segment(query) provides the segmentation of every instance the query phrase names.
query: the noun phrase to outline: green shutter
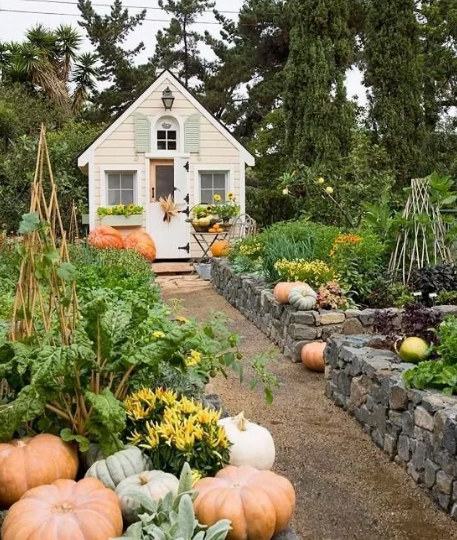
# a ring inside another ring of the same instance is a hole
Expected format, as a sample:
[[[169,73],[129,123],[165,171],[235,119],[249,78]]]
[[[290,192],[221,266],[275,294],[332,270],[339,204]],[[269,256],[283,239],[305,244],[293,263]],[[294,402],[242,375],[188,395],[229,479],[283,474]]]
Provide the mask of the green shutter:
[[[145,115],[139,113],[135,113],[134,117],[135,127],[135,148],[136,152],[141,153],[147,153],[151,151],[150,132],[150,123],[148,119]]]
[[[185,124],[185,152],[190,152],[198,153],[200,150],[200,115],[196,114],[188,118]]]

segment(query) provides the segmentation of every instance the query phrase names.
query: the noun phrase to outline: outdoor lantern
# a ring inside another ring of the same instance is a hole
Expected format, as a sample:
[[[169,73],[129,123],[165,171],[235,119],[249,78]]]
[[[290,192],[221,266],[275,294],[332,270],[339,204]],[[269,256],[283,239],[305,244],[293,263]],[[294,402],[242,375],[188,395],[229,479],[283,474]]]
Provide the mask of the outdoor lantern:
[[[164,106],[165,110],[171,110],[175,99],[172,92],[168,86],[163,92],[162,99]]]

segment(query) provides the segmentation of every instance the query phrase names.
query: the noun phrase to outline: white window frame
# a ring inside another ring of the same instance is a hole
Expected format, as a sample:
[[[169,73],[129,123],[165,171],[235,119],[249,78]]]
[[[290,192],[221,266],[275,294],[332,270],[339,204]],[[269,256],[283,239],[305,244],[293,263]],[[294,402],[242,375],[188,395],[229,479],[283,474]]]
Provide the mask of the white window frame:
[[[100,188],[101,192],[100,195],[101,207],[108,207],[113,206],[108,204],[108,173],[120,173],[124,172],[129,173],[133,172],[134,176],[133,183],[134,181],[134,200],[133,204],[143,206],[141,202],[141,186],[143,181],[144,181],[140,165],[117,164],[109,166],[107,165],[100,167]]]
[[[194,166],[194,204],[199,204],[201,201],[201,173],[226,173],[226,195],[230,192],[234,192],[236,197],[234,186],[235,172],[235,167],[232,165],[210,164],[199,164]]]
[[[151,153],[147,153],[145,157],[162,158],[168,158],[183,154],[184,144],[184,122],[183,118],[169,111],[163,111],[152,118],[151,119]],[[157,132],[162,130],[159,128],[161,127],[160,123],[167,119],[173,120],[175,129],[177,133],[176,144],[177,142],[177,150],[158,150],[158,145]]]

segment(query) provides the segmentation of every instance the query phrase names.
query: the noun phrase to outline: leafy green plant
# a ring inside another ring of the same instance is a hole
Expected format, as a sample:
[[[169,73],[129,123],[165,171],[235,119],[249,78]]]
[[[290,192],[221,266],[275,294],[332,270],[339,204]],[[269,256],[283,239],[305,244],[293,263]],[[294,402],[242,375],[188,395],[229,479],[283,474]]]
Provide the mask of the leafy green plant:
[[[120,204],[115,206],[107,207],[98,207],[97,212],[100,217],[113,215],[116,216],[123,216],[142,215],[143,211],[143,207],[135,204],[125,205]]]
[[[275,268],[278,273],[281,280],[290,282],[295,281],[302,281],[314,288],[318,288],[323,284],[333,281],[339,281],[339,276],[335,270],[322,261],[316,260],[308,262],[302,259],[290,261],[285,259],[275,262]]]
[[[278,236],[274,236],[266,242],[263,256],[260,263],[260,272],[271,284],[284,279],[276,266],[279,261],[293,261],[300,260],[304,261],[309,260],[313,250],[309,242],[301,242],[288,238],[282,238]]]
[[[130,443],[140,447],[151,460],[153,467],[177,475],[187,461],[192,468],[204,476],[215,474],[225,465],[229,463],[230,456],[229,449],[230,444],[223,428],[217,424],[221,414],[205,407],[200,403],[186,397],[181,397],[173,390],[143,388],[128,396],[124,403],[127,414],[127,439]]]
[[[124,536],[112,539],[117,540],[129,539],[140,540],[225,540],[232,523],[228,520],[221,520],[210,527],[200,524],[196,518],[193,506],[193,501],[197,495],[192,489],[192,475],[190,467],[186,462],[181,472],[178,492],[175,498],[171,492],[156,504],[138,491],[132,491],[131,496],[143,509],[139,522],[135,523],[128,528]]]
[[[439,305],[457,305],[457,291],[441,291],[443,292],[439,293],[436,299],[436,304]]]
[[[329,282],[320,287],[318,292],[317,299],[317,306],[322,309],[328,309],[326,310],[337,309],[346,309],[349,307],[350,303],[346,297],[344,292],[340,286],[337,282]]]

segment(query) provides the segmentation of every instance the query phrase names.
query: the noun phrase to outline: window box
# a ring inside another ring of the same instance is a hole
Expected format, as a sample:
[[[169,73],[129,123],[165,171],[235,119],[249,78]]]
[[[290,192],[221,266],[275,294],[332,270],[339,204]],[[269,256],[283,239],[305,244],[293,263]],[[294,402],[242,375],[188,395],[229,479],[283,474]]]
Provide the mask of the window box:
[[[132,215],[128,216],[118,215],[107,215],[100,218],[102,225],[117,227],[138,227],[143,225],[143,215]]]

